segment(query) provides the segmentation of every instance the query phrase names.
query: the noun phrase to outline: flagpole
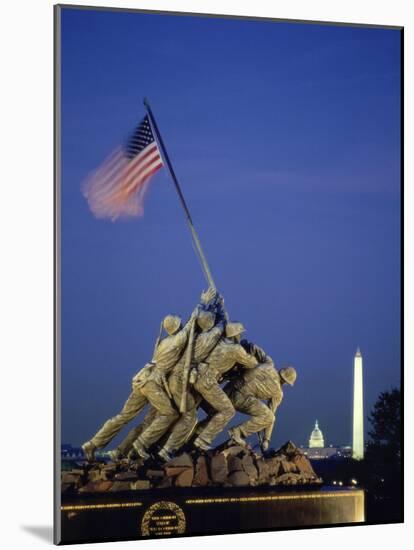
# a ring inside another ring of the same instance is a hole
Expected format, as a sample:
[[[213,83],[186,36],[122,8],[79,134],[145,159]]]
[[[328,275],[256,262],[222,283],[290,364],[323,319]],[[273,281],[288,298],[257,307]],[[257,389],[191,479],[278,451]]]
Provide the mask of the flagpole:
[[[195,228],[187,205],[179,183],[174,171],[173,167],[167,152],[159,130],[151,108],[148,99],[144,97],[144,105],[147,111],[151,125],[154,130],[156,139],[160,149],[163,158],[167,166],[174,185],[177,192],[189,226],[196,249],[200,259],[204,274],[209,285],[215,289],[216,287],[213,279],[197,233]]]

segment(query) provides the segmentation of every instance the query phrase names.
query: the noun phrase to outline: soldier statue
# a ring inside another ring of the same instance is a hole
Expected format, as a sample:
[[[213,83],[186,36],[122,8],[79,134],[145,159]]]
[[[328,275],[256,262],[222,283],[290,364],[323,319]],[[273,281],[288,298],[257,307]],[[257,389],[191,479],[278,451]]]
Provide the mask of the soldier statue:
[[[169,380],[169,387],[176,405],[179,409],[183,393],[186,392],[186,403],[185,410],[173,426],[168,438],[163,447],[159,452],[159,456],[166,460],[170,459],[170,453],[177,451],[185,444],[197,423],[197,407],[199,403],[199,398],[192,388],[188,387],[184,387],[183,372],[184,368],[184,358],[181,359],[172,370]],[[222,306],[222,302],[218,302],[215,311],[204,311],[200,313],[197,319],[197,323],[201,332],[195,338],[192,357],[192,365],[196,366],[206,359],[216,346],[224,331],[225,315]]]
[[[241,323],[233,322],[228,322],[225,329],[225,333],[206,360],[198,366],[196,378],[194,382],[194,388],[204,401],[213,409],[214,413],[198,434],[193,444],[200,450],[207,451],[215,438],[224,428],[233,417],[235,413],[235,409],[231,401],[220,385],[223,376],[237,364],[245,368],[253,368],[259,363],[253,355],[249,355],[240,344],[240,337],[245,329]]]
[[[148,410],[143,422],[131,430],[119,446],[109,454],[115,460],[135,454],[146,460],[155,447],[162,461],[169,461],[193,436],[192,445],[200,451],[208,451],[215,438],[223,431],[237,411],[249,415],[249,419],[229,429],[231,440],[239,445],[247,446],[246,437],[258,433],[262,451],[267,451],[275,421],[276,411],[283,398],[282,386],[286,383],[293,385],[296,378],[296,370],[292,367],[276,369],[271,358],[259,346],[240,339],[245,327],[241,323],[229,321],[223,299],[213,287],[202,293],[199,305],[195,309],[187,323],[183,327],[179,316],[167,315],[162,322],[160,334],[155,345],[153,357],[132,379],[132,391],[120,413],[107,421],[93,437],[82,445],[87,461],[94,461],[96,449],[104,447],[134,418],[148,405]],[[198,423],[198,409],[200,405],[207,413],[207,418]],[[168,334],[161,339],[162,329]],[[222,388],[226,380],[231,380]]]
[[[260,440],[262,452],[268,449],[275,422],[275,413],[283,398],[282,385],[286,383],[293,386],[297,376],[296,371],[293,367],[282,368],[277,371],[271,358],[259,347],[243,340],[242,344],[245,349],[254,354],[260,363],[256,368],[244,371],[230,381],[224,389],[234,407],[237,411],[250,416],[249,419],[229,430],[230,437],[238,445],[246,446],[245,438],[255,433],[259,434],[263,432]]]
[[[165,376],[181,356],[186,345],[191,325],[195,321],[198,311],[198,306],[184,327],[181,324],[181,319],[177,316],[167,315],[163,321],[162,325],[168,335],[156,343],[152,361],[146,364],[134,377],[132,383],[132,391],[119,414],[109,419],[93,437],[81,446],[88,461],[94,461],[96,450],[104,447],[120,432],[122,428],[140,413],[148,402],[157,412],[157,416],[151,424],[151,430],[142,433],[136,447],[140,455],[146,458],[150,455],[145,451],[151,444],[164,434],[172,422],[178,418],[178,414],[171,401]],[[200,299],[205,299],[205,292]]]
[[[185,411],[182,411],[179,417],[171,427],[163,446],[157,454],[166,462],[171,458],[170,453],[176,452],[187,442],[197,423],[197,408],[201,399],[199,395],[192,389],[192,385],[186,385],[184,373],[186,361],[185,352],[173,368],[168,379],[168,386],[175,408],[179,412],[184,393],[185,403]],[[199,311],[196,323],[198,332],[194,339],[191,357],[191,365],[193,369],[208,356],[217,344],[223,333],[227,315],[224,309],[224,302],[222,298],[211,290],[202,295],[202,307]],[[155,411],[152,407],[141,424],[129,432],[127,436],[115,451],[111,451],[113,457],[118,458],[128,455],[133,446],[136,450],[135,442],[143,431],[155,420]]]

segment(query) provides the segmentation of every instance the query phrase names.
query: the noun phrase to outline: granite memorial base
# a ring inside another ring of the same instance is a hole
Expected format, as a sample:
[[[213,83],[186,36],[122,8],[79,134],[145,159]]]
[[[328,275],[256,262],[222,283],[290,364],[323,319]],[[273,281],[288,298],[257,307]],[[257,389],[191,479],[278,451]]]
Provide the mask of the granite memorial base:
[[[227,488],[218,490],[214,488],[132,491],[114,494],[86,494],[64,499],[61,505],[60,525],[58,525],[58,543],[63,544],[198,535],[205,535],[302,528],[309,527],[363,523],[365,518],[363,490],[352,488],[333,489],[324,487],[282,490],[282,488]]]

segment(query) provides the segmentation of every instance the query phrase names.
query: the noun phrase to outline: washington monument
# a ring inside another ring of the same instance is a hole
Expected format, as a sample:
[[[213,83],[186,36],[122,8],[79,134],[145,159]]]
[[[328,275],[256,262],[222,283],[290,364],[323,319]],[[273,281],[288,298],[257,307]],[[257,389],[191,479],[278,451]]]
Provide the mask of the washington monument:
[[[364,431],[363,420],[364,416],[363,407],[363,369],[362,356],[359,348],[358,347],[354,359],[354,387],[353,410],[353,430],[352,453],[352,457],[355,459],[360,460],[364,458]]]

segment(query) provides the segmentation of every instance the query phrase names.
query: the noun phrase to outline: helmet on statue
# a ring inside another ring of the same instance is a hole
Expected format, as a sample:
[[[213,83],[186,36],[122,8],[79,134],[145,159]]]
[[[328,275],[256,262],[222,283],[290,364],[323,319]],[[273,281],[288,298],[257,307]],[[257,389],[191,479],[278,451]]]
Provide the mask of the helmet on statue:
[[[228,322],[226,326],[226,337],[230,338],[233,337],[241,335],[245,330],[245,329],[242,323],[236,322]]]
[[[163,326],[166,331],[169,335],[173,335],[180,328],[181,324],[181,318],[177,316],[172,315],[168,315],[164,318],[163,325]]]
[[[279,374],[283,381],[292,386],[293,386],[296,380],[297,376],[296,370],[292,367],[285,367],[287,368],[282,368],[279,370]]]
[[[198,315],[197,319],[197,323],[203,332],[209,330],[214,326],[215,322],[215,315],[214,313],[209,311],[201,310]]]

